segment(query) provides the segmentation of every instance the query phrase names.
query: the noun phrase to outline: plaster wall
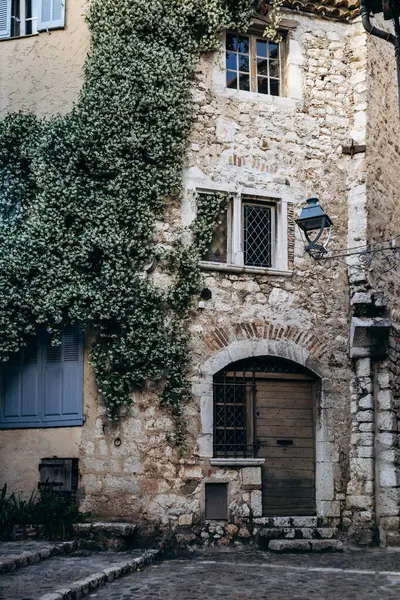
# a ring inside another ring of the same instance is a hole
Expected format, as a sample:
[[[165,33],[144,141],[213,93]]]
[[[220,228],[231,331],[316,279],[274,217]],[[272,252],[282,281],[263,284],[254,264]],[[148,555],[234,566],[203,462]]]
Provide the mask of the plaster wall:
[[[49,116],[66,113],[76,99],[82,84],[83,66],[89,46],[89,37],[84,15],[88,4],[87,0],[66,0],[65,28],[24,37],[0,40],[0,116],[13,111],[33,112],[39,116]]]

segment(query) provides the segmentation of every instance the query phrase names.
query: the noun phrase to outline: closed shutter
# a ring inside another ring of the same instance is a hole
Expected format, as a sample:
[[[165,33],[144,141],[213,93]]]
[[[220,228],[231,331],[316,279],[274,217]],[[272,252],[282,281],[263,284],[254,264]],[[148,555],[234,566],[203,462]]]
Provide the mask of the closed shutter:
[[[38,30],[46,30],[65,27],[65,0],[39,0]]]
[[[83,420],[83,347],[80,330],[76,325],[63,329],[61,346],[52,346],[48,339],[45,347],[43,385],[43,419],[45,426],[64,425],[64,426],[82,424]]]
[[[5,38],[10,37],[11,27],[11,0],[0,0],[0,38]]]
[[[2,367],[2,381],[1,424],[6,428],[40,426],[40,358],[38,350],[37,340],[35,339],[26,347],[11,357]]]

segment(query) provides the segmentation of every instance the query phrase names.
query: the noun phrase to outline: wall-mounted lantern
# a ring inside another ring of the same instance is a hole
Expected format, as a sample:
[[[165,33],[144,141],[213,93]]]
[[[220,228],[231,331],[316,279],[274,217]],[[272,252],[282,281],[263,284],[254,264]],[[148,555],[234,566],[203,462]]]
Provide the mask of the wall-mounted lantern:
[[[329,242],[331,233],[332,221],[328,215],[326,215],[317,198],[313,197],[306,200],[306,206],[303,207],[299,217],[295,222],[301,230],[306,243],[305,250],[316,260],[321,259],[327,252],[327,246]]]

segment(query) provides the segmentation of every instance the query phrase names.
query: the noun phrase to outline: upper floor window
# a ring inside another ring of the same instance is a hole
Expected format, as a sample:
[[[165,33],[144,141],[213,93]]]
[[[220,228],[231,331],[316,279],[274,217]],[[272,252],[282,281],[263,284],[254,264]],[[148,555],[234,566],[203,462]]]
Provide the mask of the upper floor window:
[[[227,88],[276,96],[282,95],[282,44],[276,43],[254,35],[242,35],[227,31],[226,38],[226,84]]]
[[[1,365],[0,429],[71,426],[83,424],[83,341],[81,332],[78,326],[71,326],[63,329],[60,346],[52,346],[48,334],[42,331],[18,352],[11,356],[9,360]]]
[[[64,27],[65,19],[65,0],[0,0],[0,39],[17,37],[34,34],[38,31],[55,29]]]
[[[287,246],[288,242],[287,233],[287,206],[278,199],[254,196],[235,194],[229,204],[227,210],[221,217],[215,228],[207,253],[203,258],[203,263],[224,265],[232,267],[259,269],[276,269],[287,270]],[[198,197],[198,211],[201,211],[201,192]]]

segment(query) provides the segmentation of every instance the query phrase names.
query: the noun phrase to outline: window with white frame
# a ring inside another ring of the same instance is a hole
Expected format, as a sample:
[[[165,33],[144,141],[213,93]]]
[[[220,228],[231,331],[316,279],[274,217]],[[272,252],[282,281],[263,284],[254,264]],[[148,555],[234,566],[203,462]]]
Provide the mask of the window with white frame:
[[[287,228],[287,207],[280,200],[259,196],[235,194],[229,202],[227,210],[221,216],[215,227],[208,250],[202,260],[203,264],[244,268],[263,269],[287,269],[287,236],[285,232]],[[201,211],[201,205],[202,193],[198,192],[198,211]]]
[[[39,31],[55,29],[64,27],[65,21],[65,0],[0,0],[0,39],[4,39],[18,37],[35,34]]]
[[[225,57],[226,77],[226,86],[230,89],[252,92],[266,95],[279,96],[283,95],[282,72],[282,43],[277,43],[255,35],[243,35],[232,32],[226,32],[226,53]]]

